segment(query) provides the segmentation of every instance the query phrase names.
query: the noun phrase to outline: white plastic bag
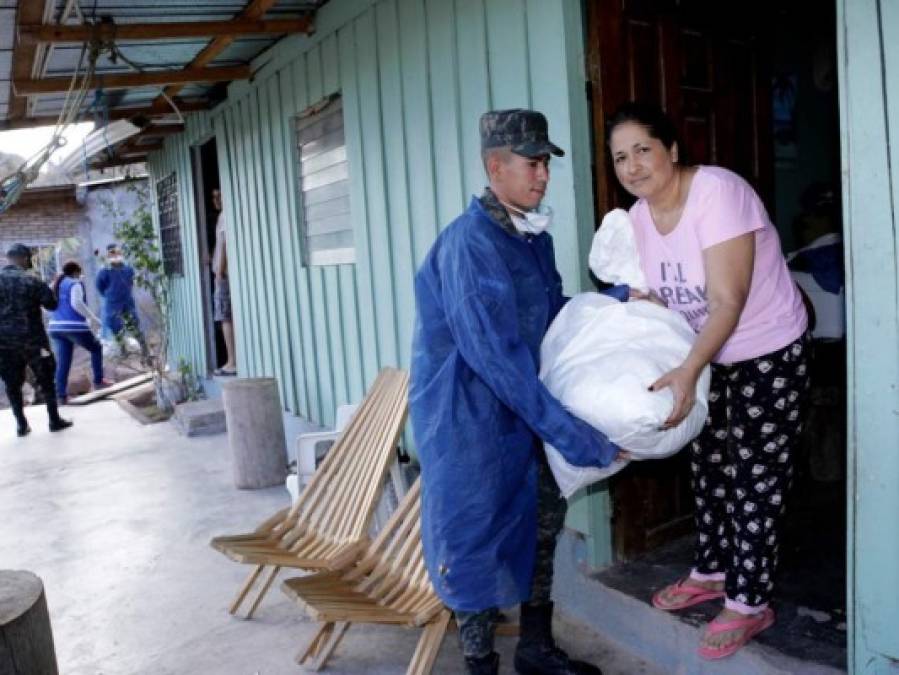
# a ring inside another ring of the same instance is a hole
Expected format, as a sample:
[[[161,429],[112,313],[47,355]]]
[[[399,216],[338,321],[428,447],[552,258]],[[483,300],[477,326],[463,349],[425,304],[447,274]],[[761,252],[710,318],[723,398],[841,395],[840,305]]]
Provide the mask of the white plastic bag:
[[[605,215],[600,227],[594,236],[588,260],[590,268],[599,280],[613,284],[625,284],[646,293],[649,288],[642,269],[632,224],[627,212],[622,209],[615,209]]]
[[[710,368],[704,368],[697,385],[696,402],[690,413],[677,427],[665,430],[660,428],[672,411],[674,398],[670,388],[650,393],[649,386],[660,377],[683,362],[693,345],[695,334],[682,315],[647,301],[620,302],[598,293],[583,293],[571,299],[553,322],[542,343],[540,378],[554,396],[575,415],[603,432],[615,443],[638,459],[662,458],[675,454],[700,433],[707,415]],[[557,450],[546,444],[546,451],[550,467],[563,494],[568,497],[581,488],[616,473],[627,462],[616,462],[604,469],[569,465]]]
[[[126,336],[120,341],[115,338],[100,338],[104,359],[117,359],[124,358],[130,354],[135,354],[140,353],[141,349],[139,341],[131,336]]]

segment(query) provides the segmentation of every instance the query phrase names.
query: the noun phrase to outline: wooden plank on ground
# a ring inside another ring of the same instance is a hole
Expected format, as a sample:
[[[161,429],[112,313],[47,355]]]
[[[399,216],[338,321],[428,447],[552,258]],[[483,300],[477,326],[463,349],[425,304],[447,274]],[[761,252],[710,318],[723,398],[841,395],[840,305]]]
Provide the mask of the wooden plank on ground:
[[[68,401],[69,405],[86,405],[119,393],[148,382],[152,381],[152,373],[143,373],[139,375],[117,383],[112,386],[76,397]]]

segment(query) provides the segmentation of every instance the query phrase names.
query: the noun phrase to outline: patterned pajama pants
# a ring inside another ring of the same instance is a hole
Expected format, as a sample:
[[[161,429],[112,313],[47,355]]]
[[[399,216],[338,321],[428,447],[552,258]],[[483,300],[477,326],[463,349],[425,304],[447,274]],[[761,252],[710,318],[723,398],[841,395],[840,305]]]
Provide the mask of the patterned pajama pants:
[[[537,452],[539,467],[537,490],[537,531],[536,556],[529,603],[533,605],[544,605],[550,602],[554,570],[554,557],[557,540],[562,529],[567,511],[567,502],[561,495],[557,484],[548,465],[541,443]],[[497,607],[477,612],[455,612],[464,656],[478,658],[486,656],[493,651],[495,630],[499,616]]]
[[[692,443],[691,456],[692,485],[695,498],[696,539],[693,578],[725,581],[726,607],[746,614],[765,608],[771,595],[778,556],[778,534],[793,473],[792,451],[801,430],[803,409],[809,382],[807,372],[807,339],[803,337],[781,350],[750,360],[728,366],[713,364],[708,419],[700,436]]]

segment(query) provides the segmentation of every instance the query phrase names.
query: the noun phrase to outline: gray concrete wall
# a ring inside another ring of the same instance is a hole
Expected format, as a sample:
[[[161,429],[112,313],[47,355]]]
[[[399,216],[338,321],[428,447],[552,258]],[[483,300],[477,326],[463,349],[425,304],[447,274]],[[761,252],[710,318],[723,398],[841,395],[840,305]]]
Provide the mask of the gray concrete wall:
[[[134,188],[146,188],[148,179],[140,179],[80,188],[86,223],[87,236],[86,247],[90,254],[85,260],[85,277],[90,283],[90,305],[99,312],[99,298],[94,288],[93,281],[104,264],[101,256],[105,256],[107,245],[117,241],[114,234],[116,224],[124,219],[129,219],[139,207],[139,198]],[[155,313],[152,309],[152,301],[147,293],[140,289],[135,289],[135,297],[142,325],[152,330],[156,328],[156,323],[153,318]]]

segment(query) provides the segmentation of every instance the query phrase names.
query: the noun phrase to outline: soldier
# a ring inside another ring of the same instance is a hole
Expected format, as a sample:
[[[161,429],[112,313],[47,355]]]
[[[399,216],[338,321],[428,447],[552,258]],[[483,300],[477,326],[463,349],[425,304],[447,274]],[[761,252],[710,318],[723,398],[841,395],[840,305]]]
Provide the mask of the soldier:
[[[41,309],[54,310],[58,304],[57,299],[49,286],[28,272],[31,267],[31,250],[23,244],[15,244],[7,252],[7,258],[10,264],[0,270],[0,376],[3,380],[11,407],[17,421],[17,433],[21,438],[31,431],[24,413],[24,403],[22,393],[26,367],[32,370],[43,393],[50,420],[50,431],[60,431],[72,426],[72,422],[64,419],[59,415],[54,385],[55,362],[42,320]]]
[[[422,538],[428,571],[438,595],[455,612],[468,673],[498,673],[498,656],[492,648],[499,607],[521,603],[521,631],[514,662],[517,672],[545,675],[599,674],[599,668],[569,658],[555,643],[551,633],[553,556],[567,508],[546,462],[542,441],[550,442],[572,465],[607,466],[620,451],[605,435],[568,413],[538,380],[540,343],[549,325],[566,301],[548,232],[552,212],[541,205],[548,183],[550,155],[563,156],[563,151],[548,139],[547,120],[540,112],[519,109],[487,112],[480,119],[482,157],[490,187],[440,234],[415,277],[417,317],[413,348],[410,400],[412,422],[422,467]],[[614,287],[610,293],[621,301],[628,298],[628,287]]]

